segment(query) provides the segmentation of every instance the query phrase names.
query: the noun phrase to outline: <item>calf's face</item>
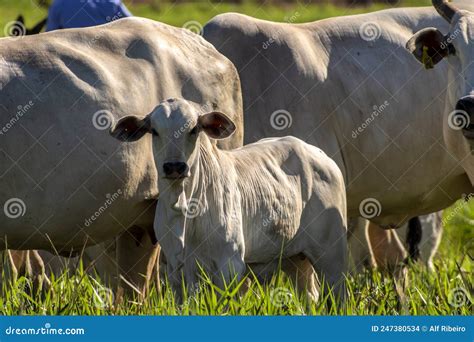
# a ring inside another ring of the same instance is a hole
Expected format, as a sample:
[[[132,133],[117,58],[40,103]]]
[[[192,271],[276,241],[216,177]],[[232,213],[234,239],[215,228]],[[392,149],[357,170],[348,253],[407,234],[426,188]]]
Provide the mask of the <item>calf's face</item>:
[[[143,118],[135,116],[123,117],[109,133],[120,141],[131,142],[141,139],[146,134],[152,134],[153,152],[159,178],[175,181],[183,180],[191,175],[191,169],[196,157],[203,134],[214,139],[223,139],[232,135],[235,130],[235,125],[226,115],[220,112],[213,112],[201,114],[198,105],[182,99],[169,99],[159,104],[150,114]]]
[[[434,68],[442,59],[447,58],[450,69],[450,76],[448,88],[448,103],[450,115],[447,122],[461,130],[465,138],[474,140],[474,18],[474,14],[468,11],[459,10],[444,0],[432,0],[435,8],[451,25],[450,32],[445,35],[435,28],[426,28],[416,33],[407,43],[407,49],[428,69]]]

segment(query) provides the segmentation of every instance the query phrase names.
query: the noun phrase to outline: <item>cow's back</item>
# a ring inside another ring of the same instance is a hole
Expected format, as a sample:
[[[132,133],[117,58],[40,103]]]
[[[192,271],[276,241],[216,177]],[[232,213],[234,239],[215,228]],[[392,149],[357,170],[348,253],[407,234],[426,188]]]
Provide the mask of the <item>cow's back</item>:
[[[465,173],[446,152],[442,138],[442,117],[446,76],[446,64],[430,72],[424,71],[404,47],[414,31],[433,25],[446,33],[449,25],[431,8],[414,9],[394,9],[361,15],[328,19],[308,24],[286,24],[264,21],[237,14],[226,14],[215,17],[204,27],[204,36],[236,65],[242,84],[246,127],[245,141],[250,142],[266,136],[294,135],[322,149],[337,162],[344,174],[348,193],[348,209],[351,216],[360,216],[359,203],[369,197],[377,198],[383,209],[378,219],[393,223],[403,219],[409,210],[412,215],[439,209],[448,205],[469,186]]]
[[[280,246],[285,241],[290,241],[294,239],[300,228],[306,227],[301,221],[306,219],[305,213],[310,209],[312,217],[311,222],[316,217],[323,214],[327,209],[337,211],[345,224],[346,204],[344,181],[341,171],[334,161],[321,150],[293,136],[275,138],[268,138],[225,153],[230,160],[225,165],[234,165],[236,172],[236,191],[239,191],[244,221],[242,225],[247,254],[246,258],[247,262],[262,262],[263,255],[268,262],[282,251],[274,246]],[[268,238],[272,238],[273,244],[268,244]]]

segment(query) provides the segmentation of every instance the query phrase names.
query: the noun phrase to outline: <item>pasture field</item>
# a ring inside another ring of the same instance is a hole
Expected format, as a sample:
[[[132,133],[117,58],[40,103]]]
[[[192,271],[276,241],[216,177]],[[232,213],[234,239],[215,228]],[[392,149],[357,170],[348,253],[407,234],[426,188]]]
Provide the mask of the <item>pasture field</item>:
[[[474,205],[459,201],[444,213],[445,230],[439,252],[435,260],[435,272],[429,272],[425,267],[418,264],[410,266],[407,277],[409,283],[405,287],[390,274],[372,270],[368,270],[356,276],[348,276],[347,281],[349,296],[345,307],[337,307],[333,302],[333,297],[323,289],[319,303],[308,303],[304,297],[299,297],[291,283],[281,274],[274,277],[270,284],[263,286],[252,280],[249,291],[238,291],[242,284],[231,283],[224,292],[212,285],[204,274],[202,284],[193,296],[186,297],[181,305],[177,304],[172,294],[166,285],[160,290],[153,288],[144,301],[135,296],[125,298],[120,304],[116,304],[112,292],[104,287],[99,279],[85,274],[84,270],[79,266],[74,274],[65,273],[56,279],[52,277],[52,286],[42,294],[33,294],[28,291],[30,284],[28,279],[21,277],[11,285],[4,282],[0,299],[0,315],[29,315],[36,314],[59,315],[257,315],[457,315],[472,315],[474,307],[472,295],[474,286],[473,278],[474,238]]]
[[[308,303],[297,295],[294,288],[282,274],[275,276],[271,283],[263,287],[256,282],[252,282],[247,292],[238,291],[242,284],[229,284],[229,288],[223,292],[211,285],[204,275],[202,285],[194,296],[186,298],[179,306],[166,286],[161,290],[153,288],[150,295],[144,300],[132,297],[126,298],[119,304],[114,303],[113,294],[105,288],[97,277],[88,276],[80,266],[74,274],[65,273],[57,278],[52,278],[52,286],[42,294],[28,292],[29,280],[21,277],[13,283],[3,283],[0,298],[0,314],[9,315],[49,314],[74,315],[254,315],[302,315],[306,314],[389,315],[409,314],[416,315],[473,315],[473,278],[474,238],[474,201],[467,203],[460,201],[444,212],[445,229],[439,252],[435,260],[435,272],[430,272],[420,265],[412,265],[408,271],[409,284],[405,288],[390,275],[374,270],[368,270],[357,276],[348,276],[349,297],[344,308],[333,305],[331,295],[323,292],[321,301],[317,303]],[[333,16],[361,13],[391,7],[387,5],[378,4],[367,7],[338,7],[326,4],[320,5],[288,4],[284,6],[270,5],[262,6],[251,1],[244,1],[239,4],[226,4],[217,2],[185,3],[176,4],[158,1],[136,4],[132,1],[125,1],[135,15],[147,17],[176,26],[185,26],[192,22],[202,25],[213,16],[223,12],[233,11],[275,21],[307,22]],[[25,15],[27,27],[45,17],[46,11],[35,6],[32,0],[0,0],[0,36],[5,35],[4,27],[20,13]],[[428,6],[431,0],[401,0],[399,6]]]

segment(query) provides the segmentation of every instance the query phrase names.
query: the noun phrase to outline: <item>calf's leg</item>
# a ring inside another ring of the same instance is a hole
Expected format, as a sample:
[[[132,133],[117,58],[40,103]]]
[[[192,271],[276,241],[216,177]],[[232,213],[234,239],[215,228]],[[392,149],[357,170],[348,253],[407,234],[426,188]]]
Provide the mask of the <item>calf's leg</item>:
[[[344,301],[347,295],[346,291],[345,276],[348,266],[347,231],[345,222],[338,212],[328,210],[316,220],[313,219],[313,225],[305,229],[304,235],[307,240],[303,254],[308,258],[316,271],[320,276],[321,281],[330,288],[332,289],[337,299]]]

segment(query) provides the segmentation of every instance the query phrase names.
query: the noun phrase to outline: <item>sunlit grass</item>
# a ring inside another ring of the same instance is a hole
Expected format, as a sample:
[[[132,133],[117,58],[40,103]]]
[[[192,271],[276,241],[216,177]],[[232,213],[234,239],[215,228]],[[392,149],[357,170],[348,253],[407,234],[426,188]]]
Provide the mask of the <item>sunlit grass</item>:
[[[304,294],[298,294],[292,283],[282,274],[276,275],[268,284],[262,285],[249,276],[250,282],[243,281],[239,283],[235,281],[222,290],[213,285],[204,273],[200,286],[192,294],[186,292],[180,305],[168,286],[164,283],[159,291],[154,285],[145,300],[132,295],[117,303],[112,292],[106,288],[96,276],[90,276],[80,267],[72,274],[66,272],[57,278],[51,277],[51,286],[40,293],[31,293],[31,281],[23,277],[14,282],[3,282],[0,300],[0,313],[6,315],[29,315],[33,314],[62,315],[329,315],[398,315],[402,314],[423,315],[473,315],[472,295],[474,288],[473,278],[474,234],[472,223],[474,216],[474,201],[468,204],[459,201],[444,213],[445,228],[441,245],[435,260],[435,271],[431,272],[419,264],[411,265],[407,273],[408,283],[404,285],[401,280],[375,270],[367,270],[363,273],[347,279],[348,298],[344,306],[336,304],[331,293],[322,289],[319,302],[308,302]],[[244,292],[243,287],[249,285],[249,289]]]
[[[114,294],[93,277],[85,274],[81,267],[73,274],[64,273],[59,278],[53,279],[51,287],[40,293],[30,294],[30,281],[23,276],[13,283],[4,282],[0,302],[0,313],[4,315],[29,315],[33,314],[58,315],[336,315],[397,315],[401,314],[424,315],[473,315],[473,306],[471,294],[473,289],[472,261],[468,261],[467,250],[460,250],[447,260],[439,256],[435,263],[436,272],[430,272],[420,265],[411,265],[408,274],[408,285],[403,287],[402,282],[391,275],[371,270],[347,279],[347,284],[349,295],[345,305],[338,305],[329,291],[321,290],[320,300],[316,303],[308,302],[304,294],[298,294],[291,282],[282,274],[277,275],[266,285],[260,284],[249,276],[251,280],[249,290],[241,290],[249,282],[244,281],[231,283],[223,290],[213,285],[209,278],[203,276],[200,286],[191,294],[186,292],[180,305],[176,299],[169,286],[164,284],[159,291],[154,285],[145,300],[133,295],[125,298],[118,305],[114,300]]]

